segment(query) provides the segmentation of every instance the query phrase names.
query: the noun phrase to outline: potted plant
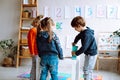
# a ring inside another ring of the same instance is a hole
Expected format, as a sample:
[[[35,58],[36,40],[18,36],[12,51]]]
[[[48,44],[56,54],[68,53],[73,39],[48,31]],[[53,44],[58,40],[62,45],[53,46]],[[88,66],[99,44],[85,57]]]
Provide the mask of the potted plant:
[[[0,41],[0,49],[3,53],[4,58],[2,64],[4,66],[13,66],[13,62],[15,59],[15,57],[14,57],[16,53],[17,50],[17,46],[15,45],[13,40],[11,39],[6,39],[8,40],[4,40]]]
[[[120,29],[119,29],[115,31],[114,30],[113,35],[118,36],[120,37]],[[118,46],[118,49],[120,49],[120,43]]]
[[[116,35],[120,37],[120,29],[119,29],[115,31],[114,30],[113,34]]]
[[[120,29],[119,29],[115,31],[114,30],[113,35],[118,36],[120,37]],[[118,46],[119,51],[118,52],[118,57],[120,57],[120,43]]]
[[[120,39],[120,29],[117,30],[112,33],[117,36],[119,36]],[[120,60],[118,60],[118,72],[120,75]],[[119,49],[118,54],[119,59],[120,57],[120,43],[118,46],[118,51]]]

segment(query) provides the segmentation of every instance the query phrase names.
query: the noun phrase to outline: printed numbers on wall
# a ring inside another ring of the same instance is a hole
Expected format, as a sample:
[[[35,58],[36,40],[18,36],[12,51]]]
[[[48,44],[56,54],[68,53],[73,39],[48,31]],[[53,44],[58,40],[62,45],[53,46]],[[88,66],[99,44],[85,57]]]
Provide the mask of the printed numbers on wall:
[[[55,18],[57,19],[61,19],[62,17],[62,8],[55,8]]]
[[[97,5],[97,17],[105,17],[106,16],[106,12],[105,14],[106,11],[104,10],[106,10],[105,7],[106,6],[101,5]]]
[[[110,18],[116,18],[117,10],[118,9],[114,6],[107,6],[107,17]]]
[[[81,8],[78,6],[76,6],[75,9],[75,16],[81,16]]]
[[[89,6],[85,6],[85,18],[91,18],[93,15],[93,11],[92,7]]]

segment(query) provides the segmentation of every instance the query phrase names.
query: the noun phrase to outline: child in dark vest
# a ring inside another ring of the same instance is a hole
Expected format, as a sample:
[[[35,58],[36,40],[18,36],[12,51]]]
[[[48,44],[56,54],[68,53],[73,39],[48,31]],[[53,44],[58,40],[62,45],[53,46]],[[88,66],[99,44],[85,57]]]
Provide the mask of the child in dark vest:
[[[94,35],[94,31],[88,27],[86,27],[86,25],[85,20],[80,16],[78,16],[72,19],[74,20],[71,21],[71,25],[75,30],[79,32],[79,33],[75,38],[73,44],[72,42],[72,46],[75,46],[80,39],[81,41],[82,46],[75,52],[72,52],[72,55],[74,55],[78,56],[83,53],[85,54],[84,69],[83,67],[84,75],[84,80],[92,80],[92,73],[96,62],[97,54],[97,46]]]

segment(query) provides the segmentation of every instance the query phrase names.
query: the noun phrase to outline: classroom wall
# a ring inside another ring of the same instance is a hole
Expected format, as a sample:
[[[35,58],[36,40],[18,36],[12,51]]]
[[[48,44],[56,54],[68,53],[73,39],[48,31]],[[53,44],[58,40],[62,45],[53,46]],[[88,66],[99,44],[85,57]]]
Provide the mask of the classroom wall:
[[[7,0],[0,0],[0,40],[3,40],[12,38],[15,42],[16,43],[17,43],[18,37],[18,31],[19,23],[20,9],[20,0],[9,0],[11,1]],[[2,52],[0,52],[0,63],[3,58]]]
[[[81,8],[81,16],[83,16],[85,18],[87,26],[88,26],[93,29],[94,29],[95,33],[96,40],[98,38],[98,36],[97,38],[99,32],[112,32],[118,29],[120,24],[120,22],[119,24],[120,19],[117,19],[116,15],[114,18],[108,18],[107,15],[107,6],[109,5],[113,5],[111,6],[117,7],[119,5],[120,1],[118,0],[102,0],[98,1],[92,0],[91,2],[88,0],[73,0],[75,1],[71,0],[67,1],[63,0],[49,0],[51,1],[47,0],[46,1],[42,0],[39,0],[38,7],[39,5],[38,10],[39,12],[38,13],[42,14],[46,14],[54,19],[54,20],[56,24],[58,23],[62,23],[61,25],[62,29],[55,30],[56,32],[60,37],[62,44],[63,47],[66,48],[70,48],[67,46],[72,46],[67,44],[69,43],[72,44],[70,43],[74,40],[73,39],[77,33],[71,26],[71,21],[75,15],[75,7],[78,6]],[[98,5],[100,5],[104,6],[105,14],[105,16],[103,17],[97,17],[97,13],[96,9]],[[92,9],[92,16],[89,18],[85,17],[85,10],[86,6],[90,6]],[[67,15],[70,15],[70,18],[65,18],[65,8],[66,6],[70,8],[70,13]],[[48,12],[45,12],[46,7],[48,8]],[[61,16],[60,18],[56,18],[56,16]],[[56,11],[56,9],[59,9],[60,8],[61,10]],[[63,42],[64,40],[65,42],[65,43]],[[67,51],[66,54],[67,56]]]
[[[120,2],[119,0],[98,0],[100,1],[92,0],[93,1],[85,0],[38,0],[38,13],[41,14],[45,14],[45,11],[44,13],[46,6],[48,9],[48,11],[46,13],[48,12],[48,16],[52,17],[56,24],[61,24],[61,28],[53,30],[56,32],[60,39],[64,53],[65,56],[69,56],[71,51],[70,45],[71,47],[71,42],[72,42],[74,38],[77,33],[71,26],[70,23],[74,15],[75,6],[80,6],[81,10],[81,16],[83,16],[85,18],[87,26],[88,26],[95,30],[95,34],[96,40],[98,37],[98,33],[101,32],[112,32],[118,29],[120,25],[120,19],[115,18],[117,17],[112,18],[108,18],[107,15],[104,15],[106,16],[101,18],[97,17],[96,16],[96,7],[97,5],[101,5],[104,6],[105,10],[107,10],[107,8],[105,8],[109,5],[116,6],[118,6]],[[18,34],[19,21],[20,9],[20,0],[10,0],[8,3],[8,0],[0,0],[0,22],[1,26],[0,33],[0,40],[11,38],[15,39],[16,43],[17,42]],[[92,17],[88,18],[85,17],[85,6],[90,6],[92,8],[93,12],[93,13]],[[65,14],[64,10],[65,6],[68,6],[70,9],[70,18],[65,18],[64,14]],[[57,8],[61,8],[61,10],[62,10],[60,19],[56,18],[55,14],[60,14],[59,11],[55,13],[55,11]],[[83,65],[84,57],[83,59],[81,56],[81,68]],[[114,63],[109,62],[109,65],[116,65],[114,61],[111,61]],[[23,64],[24,65],[28,64],[28,60],[25,60]],[[2,59],[2,52],[0,52],[0,63]],[[108,69],[106,65],[101,65],[103,66],[105,66],[101,68],[103,69]],[[113,67],[109,69],[113,69],[117,67],[115,66],[113,66]],[[104,13],[107,14],[107,11]],[[85,55],[80,55],[83,56]]]
[[[77,33],[71,26],[70,24],[72,19],[75,15],[75,7],[78,6],[81,8],[81,16],[83,16],[85,18],[87,26],[88,26],[93,29],[94,29],[95,33],[96,40],[98,40],[98,33],[101,32],[112,32],[120,28],[120,19],[117,18],[117,12],[112,18],[109,14],[108,16],[107,6],[109,6],[118,7],[120,2],[119,0],[98,0],[100,1],[92,0],[93,1],[85,0],[49,0],[43,1],[45,0],[39,0],[38,10],[40,14],[44,14],[49,16],[53,18],[56,24],[58,23],[62,23],[62,29],[58,30],[55,30],[57,34],[58,34],[61,41],[65,56],[69,56],[71,52],[71,48],[70,50],[71,44],[74,38]],[[111,70],[116,70],[116,66],[117,64],[116,60],[101,60],[100,63],[100,69]],[[105,10],[104,13],[103,17],[101,17],[97,16],[97,6],[100,6],[98,5],[102,5],[104,9],[102,10]],[[85,11],[86,7],[91,7],[92,9],[92,15],[90,16],[85,16],[86,12]],[[67,14],[70,15],[70,18],[64,18],[66,17],[65,14],[66,14],[65,9],[66,6],[70,8],[70,12],[68,9],[69,13]],[[84,60],[83,55],[81,55],[80,58],[81,62],[80,67],[82,68]],[[116,9],[115,7],[114,11],[118,11]],[[62,16],[59,18],[55,16],[57,16]],[[62,10],[58,10],[58,12],[57,13],[57,9],[60,9]],[[110,67],[109,66],[109,65],[114,65]],[[48,9],[48,11],[45,10]],[[105,64],[108,63],[108,65]]]

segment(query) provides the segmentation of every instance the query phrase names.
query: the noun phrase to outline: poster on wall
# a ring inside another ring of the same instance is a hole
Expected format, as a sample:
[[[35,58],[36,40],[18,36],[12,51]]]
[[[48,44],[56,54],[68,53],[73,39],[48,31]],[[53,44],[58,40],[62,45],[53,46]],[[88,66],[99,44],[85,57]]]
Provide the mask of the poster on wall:
[[[75,6],[74,9],[74,17],[79,16],[81,16],[81,7],[79,6]]]
[[[85,6],[85,18],[92,18],[93,14],[93,10],[92,7],[88,6]]]
[[[71,8],[69,6],[65,6],[65,19],[67,19],[71,18]]]
[[[44,8],[44,17],[48,17],[49,15],[49,9],[46,5]]]
[[[62,30],[62,25],[63,23],[59,21],[60,22],[56,22],[56,30]]]
[[[114,6],[108,5],[107,8],[107,17],[110,18],[116,18],[117,12],[117,8]]]
[[[106,11],[105,6],[101,5],[97,5],[96,17],[98,17],[105,18],[106,14]]]
[[[98,45],[99,47],[98,46],[99,50],[117,50],[118,46],[120,43],[120,37],[116,36],[114,36],[112,32],[106,33],[108,32],[103,33],[105,32],[101,33],[99,33]]]
[[[59,7],[56,7],[55,10],[55,19],[63,19],[63,8]]]
[[[120,6],[118,6],[117,11],[117,18],[120,19]]]

